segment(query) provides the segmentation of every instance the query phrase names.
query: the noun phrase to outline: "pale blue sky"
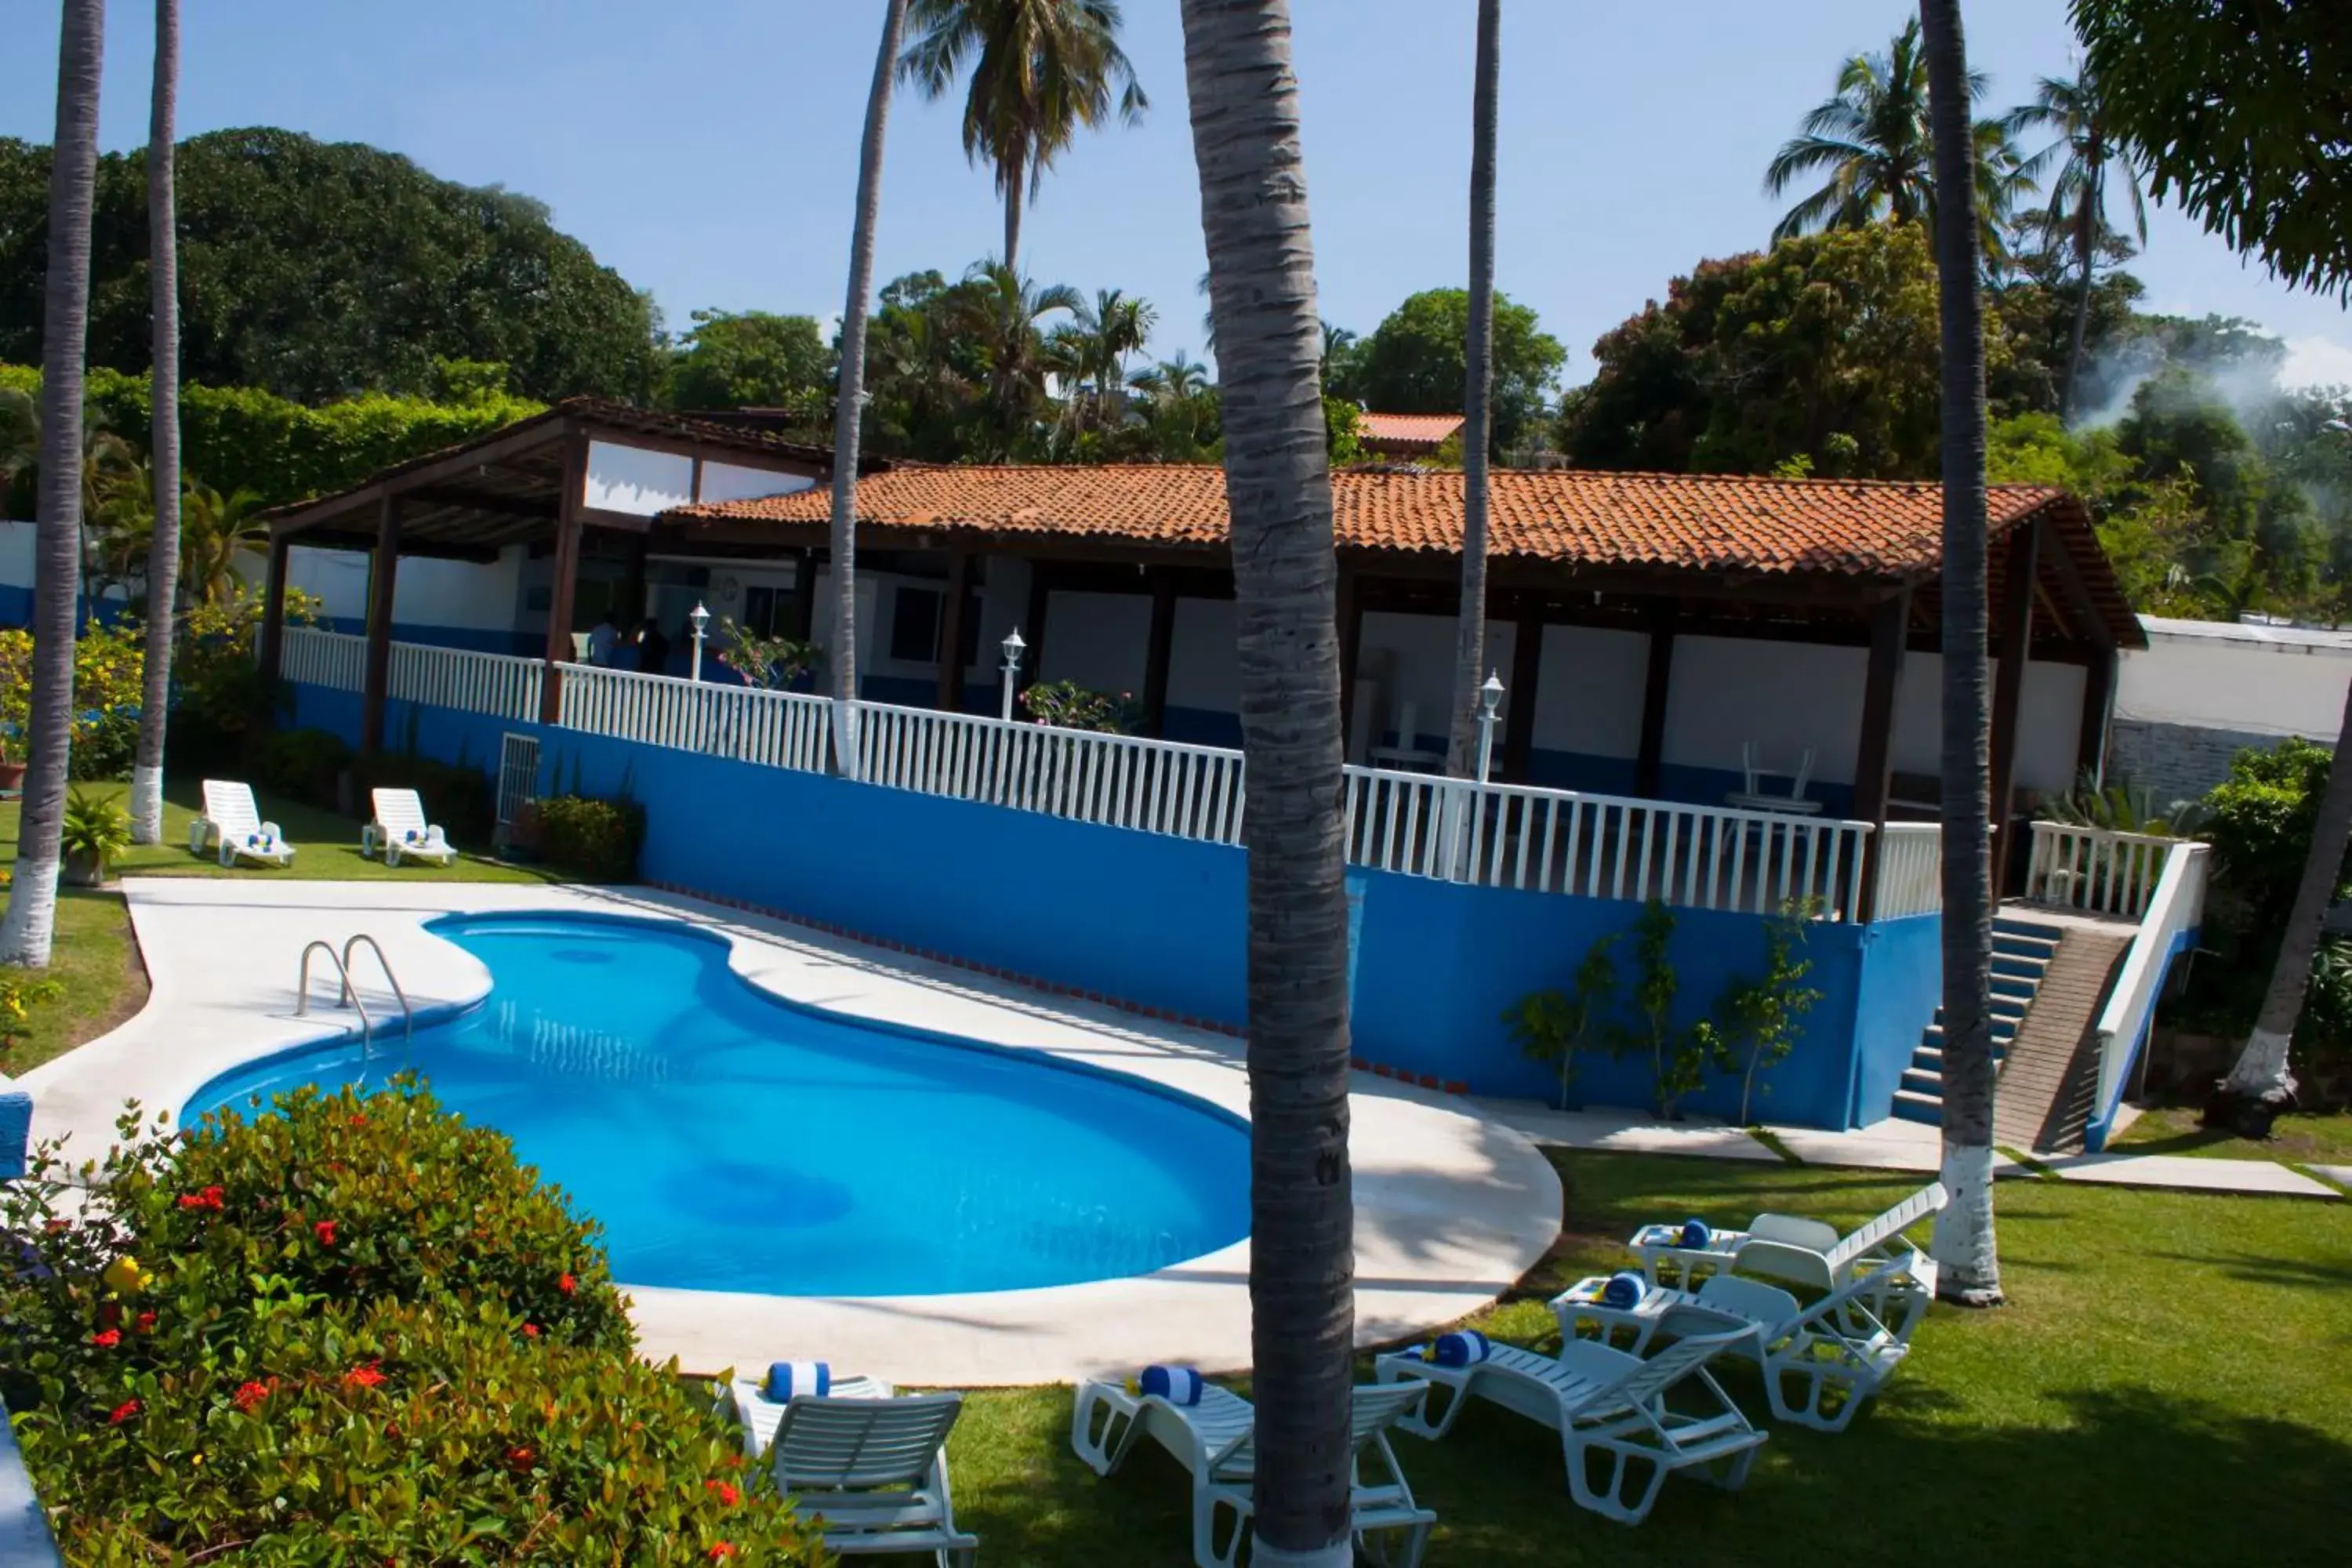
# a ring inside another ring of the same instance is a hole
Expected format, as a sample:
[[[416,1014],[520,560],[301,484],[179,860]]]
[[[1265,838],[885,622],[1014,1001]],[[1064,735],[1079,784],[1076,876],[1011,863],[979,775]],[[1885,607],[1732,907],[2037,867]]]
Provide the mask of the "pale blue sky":
[[[185,0],[182,132],[266,123],[400,150],[442,177],[528,192],[634,283],[652,289],[675,328],[698,305],[836,315],[842,306],[858,132],[880,21],[871,0]],[[1516,0],[1506,7],[1498,280],[1571,349],[1570,381],[1590,375],[1589,344],[1701,258],[1760,246],[1778,214],[1759,186],[1763,165],[1854,49],[1882,47],[1908,14],[1901,0],[1666,0],[1625,6]],[[1464,279],[1472,0],[1293,0],[1323,314],[1365,331],[1408,292]],[[1175,0],[1126,0],[1129,47],[1154,102],[1143,126],[1086,138],[1052,175],[1024,234],[1024,268],[1045,280],[1138,291],[1160,308],[1155,350],[1199,349],[1202,260]],[[953,108],[900,96],[888,146],[877,280],[928,266],[953,274],[1001,243],[1001,216],[987,175],[964,164]],[[2247,315],[2290,341],[2294,378],[2352,382],[2352,318],[2333,300],[2284,289],[2175,213],[2155,210],[2140,272],[2157,310]],[[1969,0],[1971,55],[2003,108],[2070,63],[2063,0]],[[53,125],[54,5],[23,0],[37,20],[0,53],[0,133],[47,140]],[[110,149],[144,141],[152,7],[113,0],[101,135]]]

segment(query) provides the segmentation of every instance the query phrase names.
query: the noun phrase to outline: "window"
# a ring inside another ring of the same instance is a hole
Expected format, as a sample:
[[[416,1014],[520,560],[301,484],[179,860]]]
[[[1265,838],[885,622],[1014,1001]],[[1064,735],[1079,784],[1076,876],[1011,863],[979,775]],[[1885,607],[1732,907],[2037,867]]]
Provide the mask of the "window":
[[[777,636],[786,601],[774,588],[765,585],[749,585],[744,589],[741,626],[754,636],[770,638]]]
[[[943,594],[929,588],[901,586],[896,592],[888,657],[894,661],[928,664],[937,663]]]

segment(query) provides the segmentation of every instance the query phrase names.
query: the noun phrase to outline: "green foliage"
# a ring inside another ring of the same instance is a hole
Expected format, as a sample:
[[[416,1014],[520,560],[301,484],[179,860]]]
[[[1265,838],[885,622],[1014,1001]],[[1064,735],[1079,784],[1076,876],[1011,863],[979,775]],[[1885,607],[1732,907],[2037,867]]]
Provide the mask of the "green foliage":
[[[260,784],[271,793],[331,807],[338,801],[338,777],[350,767],[354,754],[351,747],[335,733],[316,727],[272,731],[257,738],[251,750],[249,763]]]
[[[765,689],[788,690],[800,677],[821,668],[824,650],[816,644],[783,637],[761,637],[723,616],[717,626],[716,647],[719,661],[743,677],[750,685]]]
[[[1619,1050],[1640,1049],[1653,1060],[1654,1105],[1662,1117],[1677,1120],[1680,1100],[1704,1085],[1704,1070],[1717,1042],[1713,1025],[1704,1020],[1687,1029],[1678,1029],[1671,1018],[1679,990],[1679,976],[1668,954],[1677,921],[1671,909],[1658,900],[1651,899],[1632,929],[1633,976],[1630,992],[1631,1017],[1612,1029],[1612,1047]]]
[[[2122,778],[2104,785],[2086,769],[2068,794],[2044,800],[2041,810],[2049,820],[2101,829],[2164,837],[2189,838],[2197,837],[2210,816],[2210,810],[2203,802],[2178,799],[2159,807],[2151,790],[2135,789]]]
[[[1769,1084],[1759,1084],[1759,1074],[1786,1058],[1793,1049],[1803,1017],[1822,996],[1821,990],[1801,984],[1812,967],[1812,960],[1801,955],[1808,940],[1811,908],[1793,905],[1764,922],[1765,973],[1756,978],[1736,977],[1727,982],[1718,1000],[1716,1017],[1704,1026],[1702,1038],[1718,1068],[1741,1076],[1740,1125],[1752,1125],[1755,1096],[1770,1091]]]
[[[835,369],[835,356],[812,317],[754,311],[737,313],[698,309],[692,313],[693,329],[672,352],[666,389],[667,405],[678,410],[725,410],[749,406],[784,410],[811,427],[826,423]]]
[[[644,805],[631,799],[598,799],[579,795],[575,779],[573,794],[540,798],[537,815],[541,850],[549,865],[593,882],[625,882],[634,879],[647,823]]]
[[[131,826],[128,813],[117,798],[75,788],[69,795],[62,823],[61,847],[67,857],[87,863],[90,886],[102,883],[112,858],[131,847]]]
[[[197,600],[184,614],[173,671],[175,689],[166,749],[177,770],[201,773],[244,765],[247,749],[289,700],[289,693],[273,691],[260,671],[254,653],[265,608],[261,594],[237,585],[221,598]],[[320,600],[289,586],[284,616],[289,626],[315,623]]]
[[[1139,707],[1129,693],[1112,694],[1096,691],[1071,681],[1038,682],[1021,690],[1018,702],[1034,721],[1044,726],[1122,735],[1133,733],[1140,717]]]
[[[20,1031],[30,1020],[33,1007],[59,1000],[64,989],[58,981],[11,967],[0,967],[0,1051],[16,1046]],[[0,877],[0,890],[6,887],[7,879]]]
[[[376,788],[404,788],[416,791],[431,822],[441,826],[451,842],[462,847],[488,847],[496,826],[496,790],[490,775],[465,763],[446,763],[415,753],[413,749],[402,752],[385,752],[354,763],[355,782],[361,801]]]
[[[128,620],[112,625],[92,624],[76,638],[69,776],[85,781],[120,776],[128,769],[136,747],[144,660],[141,629]],[[0,628],[0,760],[24,761],[23,749],[28,731],[34,642],[30,631],[21,628]]]
[[[660,373],[652,303],[575,240],[554,230],[541,204],[498,187],[469,187],[433,177],[405,157],[356,143],[324,143],[288,131],[259,128],[217,131],[182,142],[175,160],[184,376],[206,387],[247,387],[311,404],[375,392],[422,396],[436,386],[441,361],[492,362],[508,367],[515,392],[544,401],[585,393],[644,400]],[[100,159],[94,215],[89,363],[135,374],[152,359],[144,148]],[[0,360],[39,363],[50,156],[47,147],[0,139]],[[209,461],[192,430],[187,466],[220,484],[260,483],[263,472]],[[144,431],[144,419],[115,427]]]
[[[1469,302],[1466,289],[1437,288],[1410,296],[1366,339],[1332,359],[1328,391],[1383,413],[1461,413],[1466,380],[1465,353]],[[1496,295],[1493,347],[1493,439],[1496,451],[1517,446],[1544,416],[1567,353],[1559,342],[1541,331],[1535,310]]]
[[[1538,1060],[1558,1064],[1561,1110],[1570,1109],[1577,1055],[1604,1039],[1618,983],[1612,950],[1621,933],[1611,932],[1592,942],[1567,990],[1549,989],[1527,995],[1503,1014],[1512,1037],[1527,1056]]]
[[[1363,408],[1358,403],[1327,393],[1323,398],[1327,425],[1327,461],[1335,468],[1365,460],[1361,438]]]

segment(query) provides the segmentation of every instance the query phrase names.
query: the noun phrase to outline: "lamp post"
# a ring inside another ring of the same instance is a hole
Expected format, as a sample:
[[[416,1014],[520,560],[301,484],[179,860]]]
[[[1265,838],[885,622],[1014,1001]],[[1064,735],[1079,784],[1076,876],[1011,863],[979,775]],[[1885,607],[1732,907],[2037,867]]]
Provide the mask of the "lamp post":
[[[1488,783],[1491,768],[1494,728],[1504,690],[1496,671],[1490,671],[1489,679],[1479,688],[1480,704],[1479,724],[1480,733],[1477,776],[1481,785]]]
[[[693,641],[690,666],[690,679],[699,682],[707,624],[710,618],[709,612],[698,599],[688,617],[692,628]]]
[[[1001,718],[1007,722],[1012,721],[1014,690],[1023,654],[1026,647],[1016,626],[1003,640],[1001,646],[1004,660],[1004,675],[1001,697]]]

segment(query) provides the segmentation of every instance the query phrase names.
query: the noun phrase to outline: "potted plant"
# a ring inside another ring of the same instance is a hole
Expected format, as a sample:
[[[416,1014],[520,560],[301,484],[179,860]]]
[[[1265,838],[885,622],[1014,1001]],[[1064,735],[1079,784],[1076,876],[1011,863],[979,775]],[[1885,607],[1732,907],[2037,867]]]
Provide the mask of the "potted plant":
[[[131,843],[128,813],[118,801],[77,789],[70,794],[63,822],[61,846],[65,853],[64,879],[74,887],[96,888],[104,885],[112,858],[129,847]]]

